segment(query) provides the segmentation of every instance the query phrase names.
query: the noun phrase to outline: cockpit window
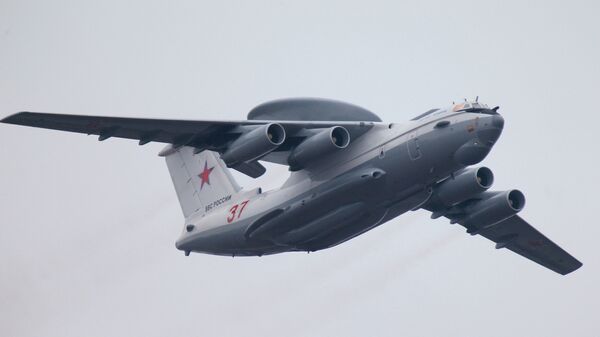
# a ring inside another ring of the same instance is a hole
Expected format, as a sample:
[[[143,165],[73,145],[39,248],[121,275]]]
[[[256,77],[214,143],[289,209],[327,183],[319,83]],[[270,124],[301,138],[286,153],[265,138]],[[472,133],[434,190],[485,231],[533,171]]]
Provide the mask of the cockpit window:
[[[466,102],[454,105],[453,110],[454,111],[455,111],[478,112],[484,110],[489,110],[489,107],[485,104],[480,103],[476,101],[474,102]]]
[[[440,109],[438,108],[429,110],[424,113],[417,116],[410,120],[413,121],[419,120],[447,112],[467,112],[474,113],[493,114],[497,114],[497,107],[492,109],[489,108],[488,105],[481,103],[476,100],[474,101],[467,101],[455,104],[449,109]]]

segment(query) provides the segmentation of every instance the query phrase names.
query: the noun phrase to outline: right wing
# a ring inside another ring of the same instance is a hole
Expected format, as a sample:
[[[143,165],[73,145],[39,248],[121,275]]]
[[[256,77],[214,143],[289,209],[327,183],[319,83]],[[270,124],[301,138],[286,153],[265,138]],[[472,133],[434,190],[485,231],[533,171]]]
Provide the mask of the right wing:
[[[172,144],[176,148],[182,146],[195,147],[198,151],[209,150],[221,153],[225,152],[229,144],[240,136],[244,131],[243,127],[263,125],[269,123],[277,123],[283,126],[287,135],[285,142],[269,155],[260,159],[287,165],[287,157],[290,151],[298,144],[304,140],[307,134],[304,130],[342,126],[346,128],[354,140],[369,130],[374,124],[373,122],[351,121],[310,121],[270,120],[216,121],[132,118],[26,112],[20,112],[2,119],[0,122],[26,126],[81,133],[89,135],[98,135],[98,140],[102,141],[112,137],[124,138],[138,140],[141,146],[149,142],[158,142]],[[256,177],[264,173],[264,167],[255,161],[234,168],[245,174]]]
[[[29,112],[21,112],[4,118],[1,122],[5,123],[80,133],[98,135],[100,141],[113,137],[139,140],[140,146],[151,141],[175,144],[191,142],[198,145],[219,142],[215,137],[223,134],[240,124],[240,122],[206,121],[130,118],[60,114]]]

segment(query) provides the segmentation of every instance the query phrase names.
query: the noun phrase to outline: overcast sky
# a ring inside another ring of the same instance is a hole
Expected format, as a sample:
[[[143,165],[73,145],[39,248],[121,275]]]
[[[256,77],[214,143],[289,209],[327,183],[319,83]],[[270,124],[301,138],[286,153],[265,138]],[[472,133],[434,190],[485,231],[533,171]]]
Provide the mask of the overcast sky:
[[[338,247],[312,254],[291,253],[259,258],[232,258],[195,254],[187,258],[173,246],[184,223],[164,160],[156,156],[162,144],[139,146],[133,141],[113,139],[100,143],[95,137],[0,124],[0,336],[62,337],[103,336],[452,336],[599,336],[598,306],[600,278],[598,204],[600,57],[600,4],[596,1],[424,1],[406,2],[294,1],[0,1],[0,118],[21,110],[79,114],[196,119],[243,119],[254,105],[281,97],[312,96],[340,99],[366,107],[388,122],[402,122],[428,110],[468,97],[499,106],[507,122],[502,137],[484,163],[496,173],[495,189],[520,188],[528,198],[524,218],[583,262],[583,268],[564,278],[506,250],[495,250],[493,243],[420,211],[406,214]],[[287,177],[286,168],[269,166],[269,173],[257,181],[236,175],[243,186],[275,187]]]

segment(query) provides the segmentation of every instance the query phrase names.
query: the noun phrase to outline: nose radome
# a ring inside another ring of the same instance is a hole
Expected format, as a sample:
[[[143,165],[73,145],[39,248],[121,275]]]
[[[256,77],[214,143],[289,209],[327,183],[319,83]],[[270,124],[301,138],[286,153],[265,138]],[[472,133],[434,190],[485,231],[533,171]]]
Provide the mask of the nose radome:
[[[486,118],[484,125],[478,130],[477,135],[480,140],[485,144],[489,145],[493,145],[497,140],[500,136],[504,125],[504,120],[502,116],[498,115],[494,115]]]
[[[491,124],[497,128],[502,129],[503,129],[504,125],[504,119],[501,115],[497,114],[492,117],[492,122]]]

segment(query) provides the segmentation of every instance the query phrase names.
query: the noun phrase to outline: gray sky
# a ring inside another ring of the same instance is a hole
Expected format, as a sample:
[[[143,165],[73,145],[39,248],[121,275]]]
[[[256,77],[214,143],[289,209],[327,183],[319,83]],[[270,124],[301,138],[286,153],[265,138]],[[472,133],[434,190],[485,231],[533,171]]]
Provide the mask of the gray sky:
[[[293,96],[318,96],[350,101],[374,111],[386,121],[402,122],[430,108],[477,95],[489,105],[500,105],[507,122],[503,136],[484,164],[495,170],[495,189],[520,188],[528,198],[523,217],[582,261],[585,266],[565,278],[507,251],[496,251],[489,240],[464,234],[464,228],[429,218],[425,212],[409,213],[336,248],[311,254],[294,253],[258,258],[230,258],[196,254],[186,259],[173,245],[184,223],[164,161],[156,156],[162,145],[137,146],[133,141],[111,139],[100,144],[94,137],[0,124],[0,336],[15,336],[265,336],[399,336],[598,336],[600,227],[597,223],[598,113],[600,86],[600,6],[597,1],[394,2],[306,1],[16,1],[0,0],[0,117],[22,110],[124,116],[203,119],[242,119],[252,107],[266,100]],[[267,176],[255,182],[240,176],[242,185],[274,187],[286,178],[286,168],[273,167]]]

